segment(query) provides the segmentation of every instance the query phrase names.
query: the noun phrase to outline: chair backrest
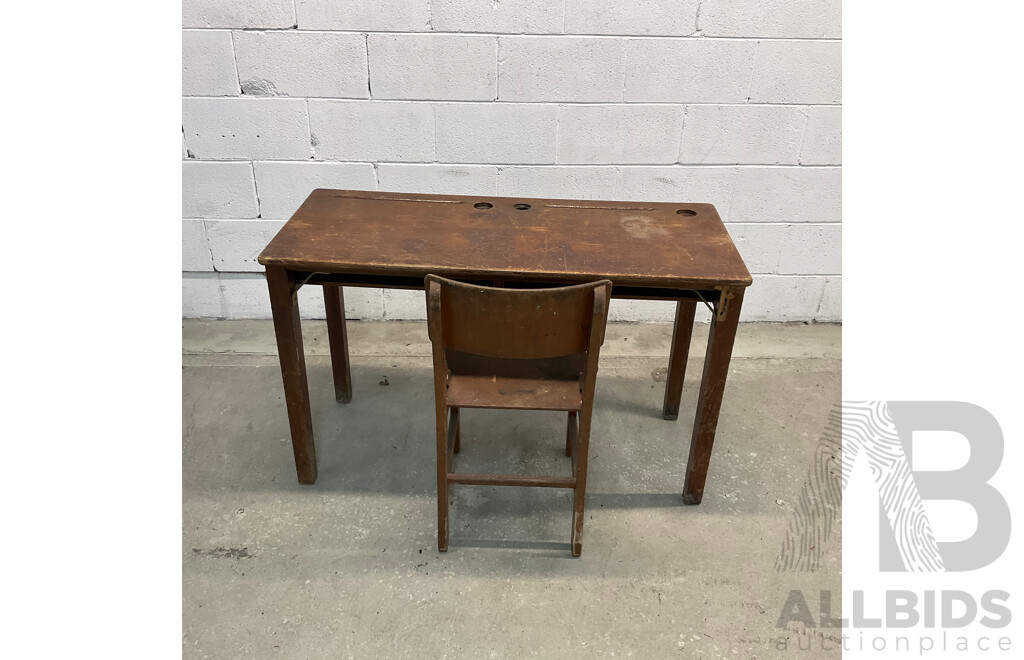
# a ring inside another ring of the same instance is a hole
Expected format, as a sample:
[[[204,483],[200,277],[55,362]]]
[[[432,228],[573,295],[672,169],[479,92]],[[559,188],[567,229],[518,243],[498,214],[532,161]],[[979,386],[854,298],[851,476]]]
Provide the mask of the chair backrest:
[[[488,357],[528,359],[554,358],[588,352],[599,347],[603,342],[612,283],[607,280],[572,286],[541,289],[503,289],[467,284],[428,274],[426,278],[428,326],[431,340],[447,349]]]

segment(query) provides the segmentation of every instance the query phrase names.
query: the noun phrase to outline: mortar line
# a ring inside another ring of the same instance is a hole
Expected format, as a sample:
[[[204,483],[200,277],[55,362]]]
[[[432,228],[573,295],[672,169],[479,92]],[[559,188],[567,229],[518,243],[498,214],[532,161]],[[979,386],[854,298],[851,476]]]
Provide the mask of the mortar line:
[[[369,58],[369,54],[368,33],[364,33],[364,47],[366,67],[367,77],[367,89],[369,100],[375,100],[372,93],[372,85]]]
[[[797,163],[802,166],[805,164],[802,161],[804,154],[804,149],[806,144],[807,134],[810,118],[810,112],[806,111],[801,111],[805,118],[802,133],[800,146],[797,155]]]
[[[313,143],[313,136],[311,128],[311,119],[309,105],[309,100],[308,97],[305,101],[305,113],[307,121],[307,132],[310,149],[310,160],[316,160],[317,152],[316,154],[316,149]]]
[[[678,100],[674,101],[585,101],[563,100],[492,100],[424,99],[346,97],[334,96],[289,96],[285,95],[267,96],[240,94],[235,96],[213,95],[194,95],[182,94],[182,99],[213,100],[286,101],[309,99],[331,101],[390,103],[421,103],[488,106],[497,104],[506,105],[555,106],[566,105],[634,107],[655,106],[708,106],[745,107],[842,108],[842,103],[791,102],[699,101]]]
[[[249,162],[254,188],[254,192],[257,204],[257,219],[262,219],[262,212],[260,196],[259,196],[257,180],[255,174],[255,161],[250,160]]]
[[[826,164],[734,163],[691,163],[669,162],[635,163],[605,163],[601,164],[583,163],[531,163],[436,161],[342,160],[315,160],[315,164],[370,164],[375,161],[380,164],[399,165],[479,166],[498,167],[565,168],[584,168],[588,169],[607,168],[648,168],[671,169],[702,168],[713,169],[740,168],[814,170],[812,169],[841,169],[843,164]],[[226,163],[266,162],[273,163],[300,163],[313,164],[307,159],[283,159],[239,157],[237,158],[219,158],[187,159],[183,162]]]
[[[760,42],[759,40],[755,42],[754,54],[751,60],[751,66],[750,75],[748,81],[748,90],[746,98],[746,102],[749,104],[752,94],[754,75],[755,74],[757,61],[760,50]]]
[[[238,70],[237,55],[234,42],[234,31],[228,30],[232,55],[232,60],[236,77],[235,81],[239,96],[241,96],[240,77]]]
[[[552,38],[627,39],[659,39],[681,41],[760,41],[842,43],[842,37],[795,37],[704,35],[654,34],[612,34],[555,32],[541,33],[526,33],[483,31],[440,31],[430,30],[412,31],[396,30],[308,29],[288,27],[276,28],[261,27],[255,28],[217,26],[219,27],[182,27],[187,31],[220,31],[233,30],[249,32],[266,32],[289,31],[307,34],[376,34],[422,36],[428,35],[463,36],[496,36],[516,38]]]

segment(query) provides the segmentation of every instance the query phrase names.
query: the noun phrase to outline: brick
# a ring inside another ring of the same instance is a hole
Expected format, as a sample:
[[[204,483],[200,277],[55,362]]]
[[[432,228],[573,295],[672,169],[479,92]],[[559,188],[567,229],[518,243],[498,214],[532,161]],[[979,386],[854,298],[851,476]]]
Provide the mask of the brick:
[[[219,274],[221,294],[224,304],[224,310],[226,318],[237,319],[249,319],[272,318],[268,289],[264,276],[253,274]],[[299,303],[300,313],[304,311],[308,313],[308,306],[303,306],[301,299]],[[300,295],[304,292],[300,289]]]
[[[826,278],[823,287],[823,293],[816,316],[816,320],[822,322],[834,322],[842,320],[842,276],[832,276]]]
[[[373,34],[368,36],[370,74],[374,99],[478,100],[490,101],[496,98],[496,70],[497,46],[495,37],[455,35],[409,35]]]
[[[811,107],[806,109],[808,116],[799,163],[806,165],[837,165],[842,163],[842,152],[841,119],[842,111],[840,107]]]
[[[841,224],[798,224],[785,226],[784,244],[780,252],[777,273],[782,274],[804,275],[809,274],[822,274],[833,275],[842,273]]]
[[[491,0],[434,0],[431,4],[432,26],[435,31],[456,32],[464,31],[527,34],[561,33],[563,21],[563,3],[549,0],[502,0],[498,2]]]
[[[203,162],[188,160],[182,162],[182,218],[255,218],[258,214],[258,210],[252,166],[249,162]]]
[[[751,102],[834,104],[841,104],[841,44],[837,42],[807,41],[760,41],[758,47],[751,82]]]
[[[730,224],[726,227],[752,274],[789,274],[798,275],[821,274],[838,274],[841,270],[841,226],[837,224]]]
[[[233,33],[239,83],[243,94],[257,96],[333,97],[368,98],[366,47],[364,35],[355,34],[273,31],[267,32],[246,31]]]
[[[554,162],[557,124],[557,108],[553,106],[517,104],[437,104],[436,109],[436,131],[437,159],[441,162],[476,163],[500,163],[529,164]]]
[[[733,222],[805,222],[824,223],[841,221],[841,168],[768,167],[764,168],[737,168],[729,218]]]
[[[182,318],[224,318],[224,313],[218,277],[217,273],[182,273]]]
[[[617,168],[613,167],[500,167],[498,175],[498,195],[503,196],[511,196],[574,199],[614,199],[617,179]]]
[[[383,294],[383,318],[389,320],[426,320],[426,313],[425,296],[423,291],[417,290],[404,290],[384,289]]]
[[[199,219],[182,219],[182,272],[207,272],[213,270],[210,250],[203,220]]]
[[[673,36],[692,35],[696,29],[696,18],[700,0],[634,0],[630,2],[619,0],[565,0],[565,32],[571,34],[655,35]]]
[[[683,108],[679,106],[649,105],[643,106],[602,105],[573,105],[560,107],[557,162],[566,164],[673,163],[678,159],[680,133],[683,123]]]
[[[249,0],[183,0],[182,13],[184,27],[213,28],[292,28],[295,24],[295,16],[293,0],[260,0],[256,2]]]
[[[219,275],[221,292],[224,302],[224,311],[227,318],[246,319],[272,319],[268,290],[265,278],[262,274],[241,274],[223,273]],[[350,319],[382,318],[383,313],[381,289],[345,287],[346,316]],[[298,301],[301,319],[324,319],[325,315],[322,287],[317,286],[305,286],[298,291]]]
[[[205,223],[214,268],[219,272],[264,272],[264,267],[257,262],[257,257],[285,223],[281,221],[250,220],[210,220]]]
[[[377,168],[379,190],[385,191],[433,194],[452,194],[490,196],[496,194],[497,180],[497,170],[496,166],[477,165],[393,164],[381,163]]]
[[[211,159],[309,159],[311,151],[305,99],[216,99],[184,98],[183,103],[183,126],[189,148],[196,158]]]
[[[624,101],[631,102],[741,103],[746,101],[756,46],[754,41],[721,40],[633,39],[627,42],[626,52]]]
[[[617,102],[623,100],[625,40],[617,39],[589,38],[501,37],[499,41],[498,99],[510,101],[556,101]]]
[[[684,202],[700,202],[714,204],[723,221],[729,220],[729,207],[733,194],[735,170],[731,168],[717,167],[621,167],[619,171],[619,181],[617,194],[620,199],[633,201]]]
[[[673,323],[675,316],[675,303],[667,301],[634,300],[626,299],[612,299],[609,304],[608,319],[612,322],[666,323]]]
[[[430,31],[430,0],[295,0],[299,29],[310,30],[423,31]]]
[[[733,0],[702,0],[700,7],[699,29],[706,36],[809,38],[841,38],[841,0],[763,0],[756,2],[737,2]]]
[[[784,106],[711,106],[687,106],[683,128],[679,160],[683,164],[797,164],[806,118],[801,108]]]
[[[222,96],[236,96],[240,93],[236,75],[231,33],[227,31],[201,30],[183,30],[182,35],[182,95]]]
[[[779,254],[783,246],[781,242],[784,237],[784,225],[766,224],[743,224],[727,223],[726,228],[751,274],[755,275],[764,274],[777,274]]]
[[[746,290],[740,317],[740,322],[771,321],[809,321],[815,319],[822,296],[825,278],[820,276],[797,277],[773,275],[762,275],[754,278],[754,283]]]
[[[262,218],[286,220],[291,216],[314,189],[321,188],[360,190],[376,190],[376,180],[372,165],[368,163],[278,162],[268,162],[256,161],[254,165],[256,181]]]
[[[382,161],[434,161],[434,112],[431,104],[373,101],[334,101],[311,99],[309,103],[311,133],[314,141],[314,152],[317,159],[334,160]]]

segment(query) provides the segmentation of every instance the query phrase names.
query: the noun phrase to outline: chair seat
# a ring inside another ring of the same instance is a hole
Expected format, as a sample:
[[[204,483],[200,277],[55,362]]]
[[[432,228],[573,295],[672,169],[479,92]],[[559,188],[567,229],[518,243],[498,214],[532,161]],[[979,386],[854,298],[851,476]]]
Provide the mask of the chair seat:
[[[453,374],[449,377],[446,401],[447,406],[471,408],[498,408],[567,411],[580,411],[582,407],[582,397],[579,380],[558,380],[493,376],[474,376]]]

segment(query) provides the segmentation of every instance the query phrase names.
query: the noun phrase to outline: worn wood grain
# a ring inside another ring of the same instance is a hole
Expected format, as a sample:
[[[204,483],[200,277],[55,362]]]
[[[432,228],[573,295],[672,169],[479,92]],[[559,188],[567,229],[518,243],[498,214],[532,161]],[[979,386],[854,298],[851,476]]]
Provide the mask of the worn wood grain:
[[[678,286],[750,285],[751,277],[713,205],[698,203],[634,203],[543,199],[431,195],[315,189],[258,258],[260,263],[310,271],[376,273],[422,277],[430,273],[452,278],[498,280],[540,278],[562,281],[590,281],[607,277],[617,285]]]

